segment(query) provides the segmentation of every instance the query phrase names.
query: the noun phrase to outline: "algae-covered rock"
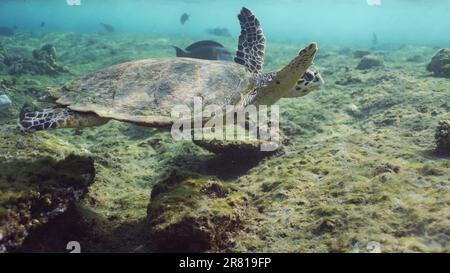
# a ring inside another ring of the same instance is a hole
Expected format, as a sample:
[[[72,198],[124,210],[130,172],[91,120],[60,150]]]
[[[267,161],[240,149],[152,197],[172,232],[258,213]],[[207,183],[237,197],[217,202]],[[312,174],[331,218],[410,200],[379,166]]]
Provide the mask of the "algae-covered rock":
[[[3,126],[0,131],[0,252],[6,252],[17,250],[21,245],[26,237],[35,230],[35,228],[47,223],[51,219],[65,212],[70,205],[81,198],[95,177],[95,171],[92,158],[73,146],[47,134],[22,135],[20,131],[11,126]]]
[[[195,174],[178,172],[174,172],[166,179],[155,186],[151,194],[151,201],[148,208],[148,218],[152,237],[154,242],[161,251],[219,251],[230,245],[230,235],[237,231],[243,224],[245,218],[248,200],[244,194],[239,192],[233,187],[222,182],[216,177],[205,177]]]
[[[367,55],[363,57],[356,68],[357,69],[361,70],[365,70],[374,68],[379,67],[384,67],[384,63],[383,59],[374,55]]]
[[[6,67],[7,72],[11,75],[21,75],[25,74],[38,75],[55,75],[67,72],[69,71],[62,65],[56,61],[56,50],[54,46],[49,44],[47,44],[38,49],[33,50],[32,54],[32,58],[20,55],[6,55],[4,58],[4,63]]]
[[[40,71],[40,74],[50,74],[48,75],[63,73],[69,71],[61,65],[56,61],[56,50],[54,46],[50,44],[46,44],[39,49],[34,50],[32,53],[34,59]]]
[[[199,140],[194,139],[193,142],[197,145],[213,153],[229,156],[231,158],[258,158],[270,155],[282,149],[284,143],[287,141],[284,134],[280,131],[269,135],[269,131],[266,127],[266,133],[265,138],[254,136],[250,134],[246,135],[246,131],[241,127],[232,125],[227,125],[224,130],[226,132],[235,130],[234,135],[231,139],[223,138],[225,139],[218,139],[213,132],[203,134],[203,138]]]
[[[450,120],[440,120],[435,132],[436,150],[438,153],[445,154],[450,154]]]
[[[432,58],[431,62],[427,65],[427,70],[434,73],[434,75],[439,76],[446,77],[450,77],[450,49],[445,48],[440,50],[432,57]]]

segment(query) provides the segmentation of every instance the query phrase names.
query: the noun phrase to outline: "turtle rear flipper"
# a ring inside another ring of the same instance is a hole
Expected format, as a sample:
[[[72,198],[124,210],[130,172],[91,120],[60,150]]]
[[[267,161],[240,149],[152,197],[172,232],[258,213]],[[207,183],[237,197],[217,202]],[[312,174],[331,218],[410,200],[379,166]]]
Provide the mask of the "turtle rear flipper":
[[[61,128],[80,128],[103,125],[103,124],[107,123],[109,119],[100,117],[92,113],[88,113],[74,112],[67,108],[55,108],[53,109],[45,109],[41,111],[36,111],[25,113],[24,118],[20,121],[21,126],[28,130],[43,130]]]
[[[258,73],[262,71],[263,66],[264,62],[265,48],[265,38],[259,20],[253,15],[251,11],[244,7],[243,7],[238,17],[240,24],[241,28],[241,32],[239,37],[238,48],[236,53],[235,62],[246,66],[249,71],[253,73]]]

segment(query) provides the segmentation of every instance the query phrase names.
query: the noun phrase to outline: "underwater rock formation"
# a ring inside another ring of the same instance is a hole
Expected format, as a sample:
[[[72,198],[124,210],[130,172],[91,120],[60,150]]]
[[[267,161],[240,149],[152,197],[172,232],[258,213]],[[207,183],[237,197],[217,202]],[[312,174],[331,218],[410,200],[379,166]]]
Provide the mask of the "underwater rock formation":
[[[88,186],[93,182],[95,175],[94,163],[91,157],[82,153],[76,148],[52,136],[44,134],[22,135],[19,130],[12,126],[5,126],[0,129],[0,136],[2,140],[0,146],[0,252],[8,252],[16,250],[21,246],[26,237],[38,227],[46,224],[50,220],[64,213],[70,205],[79,200],[87,190]]]
[[[367,50],[355,50],[357,51],[353,51],[353,54],[352,52],[354,58],[362,58],[366,56],[371,54],[371,52]]]
[[[450,78],[450,49],[445,48],[440,50],[432,57],[432,58],[431,62],[427,65],[427,70],[434,73],[435,76],[445,77]]]
[[[439,122],[435,132],[436,150],[438,153],[443,154],[450,154],[450,120],[441,120]]]
[[[46,74],[50,75],[68,72],[66,68],[56,62],[56,50],[54,46],[50,44],[46,44],[39,49],[33,50],[32,55],[37,65],[39,74]]]
[[[363,70],[371,69],[377,67],[384,67],[384,60],[379,57],[372,55],[367,55],[363,57],[356,68],[356,69]]]
[[[214,133],[204,133],[202,140],[193,139],[193,142],[197,145],[210,152],[223,155],[228,157],[231,159],[256,159],[271,155],[281,150],[287,141],[286,137],[282,131],[277,132],[277,134],[269,137],[265,140],[250,135],[242,139],[238,137],[239,132],[241,136],[245,136],[245,131],[237,126],[236,129],[236,139],[225,139],[221,140],[216,138]],[[227,131],[233,130],[234,125],[227,125],[224,130]],[[265,128],[267,133],[269,128]],[[266,150],[262,149],[264,146]]]
[[[195,174],[175,171],[165,180],[157,184],[153,189],[147,215],[153,241],[161,251],[187,251],[191,252],[208,251],[219,251],[227,247],[230,243],[230,235],[241,227],[245,218],[249,199],[242,193],[214,177],[206,177]]]
[[[38,49],[33,50],[32,54],[33,58],[29,58],[21,56],[15,55],[6,55],[3,62],[6,66],[7,72],[11,75],[35,74],[48,75],[56,75],[62,73],[68,72],[68,70],[63,66],[56,61],[56,50],[54,46],[50,44],[47,44]]]

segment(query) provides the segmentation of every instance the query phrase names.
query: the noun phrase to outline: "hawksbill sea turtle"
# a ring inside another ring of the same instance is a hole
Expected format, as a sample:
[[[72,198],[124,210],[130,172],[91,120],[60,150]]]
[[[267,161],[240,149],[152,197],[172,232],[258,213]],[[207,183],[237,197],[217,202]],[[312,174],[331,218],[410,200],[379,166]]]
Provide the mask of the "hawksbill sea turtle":
[[[26,113],[20,123],[25,129],[36,130],[43,130],[55,128],[79,128],[102,125],[112,119],[149,127],[170,128],[177,119],[171,116],[171,111],[175,105],[184,105],[192,109],[193,97],[201,97],[205,106],[212,104],[222,106],[272,105],[280,99],[303,96],[313,90],[314,84],[320,84],[322,80],[319,74],[308,69],[312,64],[317,51],[317,43],[312,43],[304,48],[281,70],[267,73],[262,72],[265,50],[265,38],[259,21],[251,11],[244,7],[238,16],[241,28],[235,62],[205,60],[188,58],[165,58],[138,60],[120,64],[92,73],[68,83],[60,88],[50,89],[47,98],[51,98],[56,104],[56,108]],[[213,152],[224,152],[241,148],[240,143],[233,143],[228,146],[219,141],[195,141],[195,143]],[[212,117],[202,119],[205,124]],[[256,145],[249,145],[251,151]]]

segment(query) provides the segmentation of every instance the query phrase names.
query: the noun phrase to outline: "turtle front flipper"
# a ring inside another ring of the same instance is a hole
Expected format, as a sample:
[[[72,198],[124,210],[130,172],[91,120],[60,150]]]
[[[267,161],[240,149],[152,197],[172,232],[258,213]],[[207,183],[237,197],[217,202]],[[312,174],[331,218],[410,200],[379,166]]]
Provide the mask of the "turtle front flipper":
[[[258,19],[253,15],[251,11],[244,7],[243,7],[238,17],[240,24],[241,28],[241,32],[239,37],[238,48],[236,53],[235,62],[244,65],[250,72],[254,73],[258,73],[262,71],[263,66],[264,62],[265,48],[265,38],[260,24]]]
[[[88,113],[74,112],[67,108],[55,108],[53,109],[45,109],[41,111],[37,111],[25,113],[24,117],[20,123],[25,129],[30,130],[42,130],[62,128],[82,128],[103,125],[109,121],[109,119],[100,117],[97,115],[92,113]]]

